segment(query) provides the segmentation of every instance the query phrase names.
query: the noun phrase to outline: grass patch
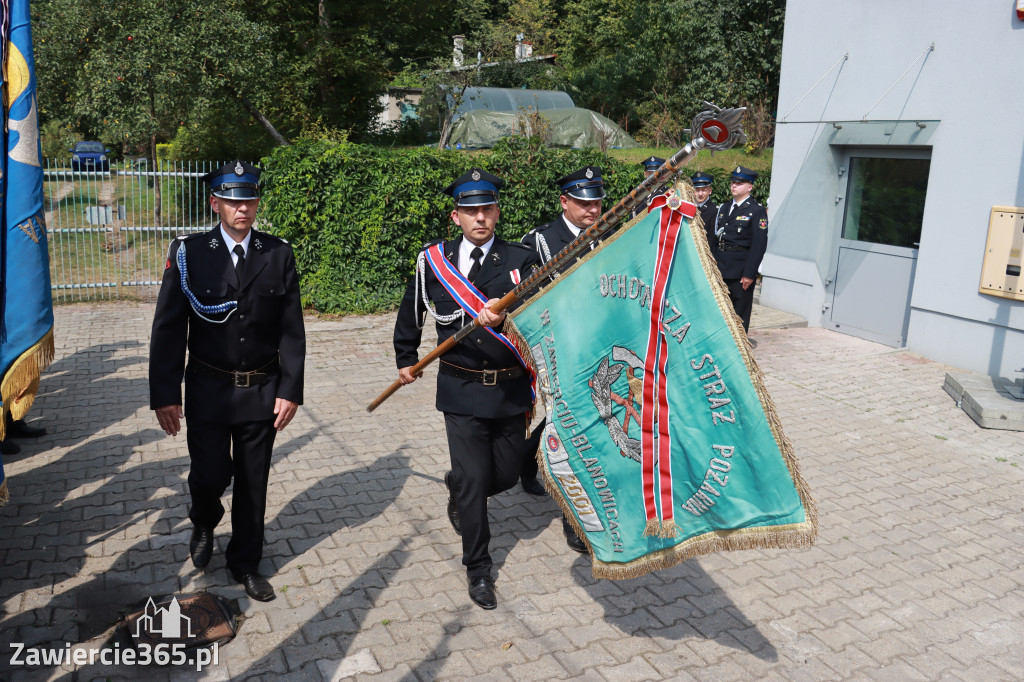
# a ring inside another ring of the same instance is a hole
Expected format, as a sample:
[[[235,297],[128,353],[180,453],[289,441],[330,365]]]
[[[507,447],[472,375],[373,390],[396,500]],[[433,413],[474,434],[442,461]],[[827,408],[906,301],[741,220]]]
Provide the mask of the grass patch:
[[[730,171],[738,165],[742,165],[758,172],[771,170],[773,150],[769,149],[762,152],[756,156],[749,155],[741,149],[735,148],[720,152],[713,152],[706,150],[699,151],[696,158],[687,165],[687,169],[692,168],[694,172],[698,170],[720,169]],[[663,147],[645,147],[630,149],[610,149],[608,155],[626,163],[639,163],[651,156],[655,156],[667,159],[677,152],[677,148]]]

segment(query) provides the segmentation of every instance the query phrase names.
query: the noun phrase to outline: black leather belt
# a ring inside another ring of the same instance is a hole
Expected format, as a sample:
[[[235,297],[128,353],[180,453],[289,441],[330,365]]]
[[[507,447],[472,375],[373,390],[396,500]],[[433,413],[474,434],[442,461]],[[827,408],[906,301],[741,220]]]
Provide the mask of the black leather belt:
[[[748,251],[750,247],[736,245],[725,243],[719,243],[716,248],[721,251]]]
[[[496,370],[474,370],[455,365],[441,360],[439,369],[440,373],[462,379],[480,383],[486,386],[492,386],[498,383],[514,379],[524,375],[524,369],[520,366]]]
[[[272,377],[278,374],[279,366],[278,358],[274,358],[256,369],[251,371],[234,371],[221,369],[194,357],[190,356],[189,367],[196,372],[221,379],[239,388],[246,388],[267,383]]]

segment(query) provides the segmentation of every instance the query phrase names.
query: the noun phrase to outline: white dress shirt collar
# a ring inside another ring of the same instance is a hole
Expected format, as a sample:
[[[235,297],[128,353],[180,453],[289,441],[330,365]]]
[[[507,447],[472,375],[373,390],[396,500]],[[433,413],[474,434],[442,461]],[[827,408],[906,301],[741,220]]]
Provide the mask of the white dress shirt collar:
[[[480,248],[484,255],[480,258],[482,266],[484,260],[493,246],[495,237],[492,235],[491,239],[483,245],[478,247],[474,244],[464,237],[460,244],[458,259],[458,268],[463,275],[468,275],[473,262],[471,254],[475,248]]]

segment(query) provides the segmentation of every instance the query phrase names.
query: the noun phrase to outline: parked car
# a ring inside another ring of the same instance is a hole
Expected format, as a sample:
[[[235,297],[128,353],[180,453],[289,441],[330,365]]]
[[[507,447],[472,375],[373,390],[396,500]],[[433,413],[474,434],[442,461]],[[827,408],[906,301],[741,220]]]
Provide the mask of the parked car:
[[[92,141],[81,141],[69,150],[72,154],[71,163],[72,171],[90,171],[109,172],[109,161],[106,155],[110,153],[110,149],[104,147],[103,143]]]

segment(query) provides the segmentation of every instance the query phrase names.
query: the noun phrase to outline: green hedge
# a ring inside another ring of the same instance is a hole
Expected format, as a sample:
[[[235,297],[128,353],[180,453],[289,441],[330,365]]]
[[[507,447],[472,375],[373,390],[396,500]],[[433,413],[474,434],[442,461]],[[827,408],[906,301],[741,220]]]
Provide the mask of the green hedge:
[[[391,149],[346,143],[303,142],[279,148],[262,160],[263,197],[260,209],[265,226],[292,244],[301,281],[303,304],[322,312],[361,314],[390,310],[397,306],[422,244],[436,238],[457,236],[459,231],[449,218],[453,202],[441,191],[455,178],[476,165],[504,178],[498,235],[514,241],[534,227],[555,218],[560,212],[556,179],[586,164],[602,165],[609,202],[617,200],[642,181],[642,168],[637,164],[624,164],[596,150],[571,150],[546,148],[519,137],[505,139],[489,153],[474,154],[429,148]],[[728,197],[728,173],[715,180],[716,197],[722,182]],[[763,174],[757,186],[767,181]]]

